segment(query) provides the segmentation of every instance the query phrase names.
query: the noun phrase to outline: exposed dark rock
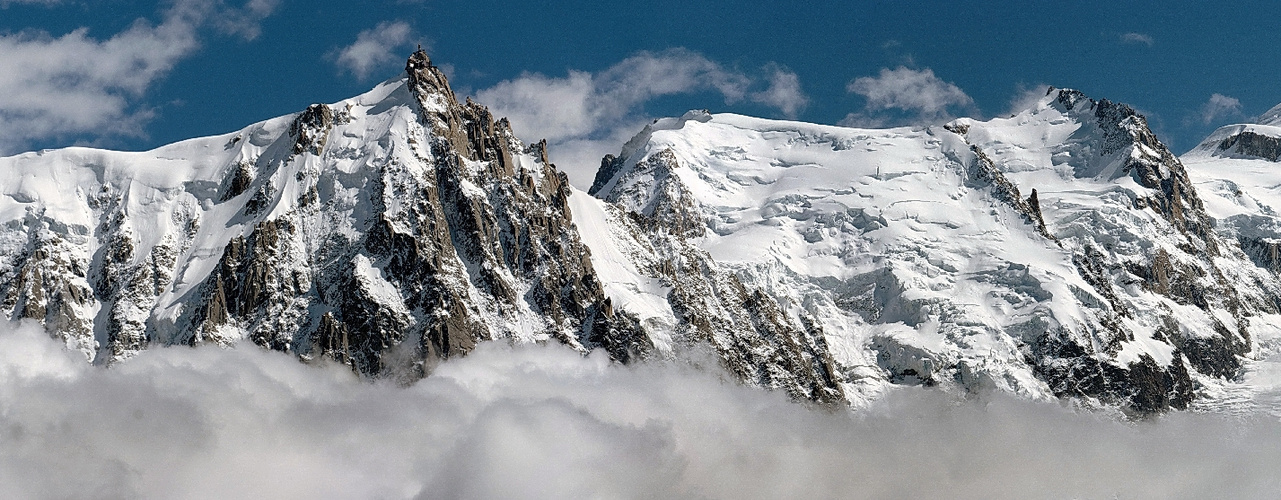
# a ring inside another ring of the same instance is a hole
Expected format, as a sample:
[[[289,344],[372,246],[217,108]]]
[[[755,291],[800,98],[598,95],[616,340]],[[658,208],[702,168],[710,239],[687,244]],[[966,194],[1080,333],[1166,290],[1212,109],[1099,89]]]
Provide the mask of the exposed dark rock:
[[[1231,151],[1237,154],[1261,158],[1276,162],[1281,160],[1281,138],[1264,135],[1249,131],[1244,131],[1233,135],[1221,141],[1218,147],[1221,151]]]
[[[606,199],[612,202],[623,202],[630,198],[644,203],[639,212],[651,231],[662,231],[685,238],[703,236],[707,228],[696,200],[673,171],[681,166],[671,150],[663,150],[637,162],[635,168],[625,174],[626,178],[639,180],[645,184],[625,191],[619,190],[609,193]]]
[[[327,140],[329,132],[334,124],[334,113],[328,105],[320,104],[313,104],[297,116],[290,129],[290,135],[296,138],[293,148],[294,154],[310,153],[314,155],[320,155]]]
[[[237,162],[236,165],[226,183],[226,186],[221,197],[221,201],[227,201],[245,192],[250,186],[254,178],[254,173],[251,165],[245,162]]]
[[[600,190],[604,188],[618,173],[624,165],[623,159],[618,158],[611,154],[607,154],[602,159],[601,164],[587,193],[594,196],[599,194]]]
[[[1255,264],[1274,273],[1281,273],[1281,240],[1265,237],[1258,237],[1240,236],[1238,240],[1241,248]]]
[[[1080,397],[1095,398],[1105,403],[1119,405],[1143,416],[1172,409],[1185,409],[1194,397],[1193,384],[1183,361],[1183,355],[1176,350],[1169,367],[1161,367],[1147,354],[1140,355],[1139,361],[1123,367],[1090,355],[1090,351],[1061,333],[1047,332],[1033,346],[1033,358],[1029,360],[1037,374],[1048,383],[1055,394],[1061,397]]]
[[[1050,234],[1046,226],[1041,213],[1039,203],[1035,196],[1035,190],[1030,198],[1026,200],[1022,198],[1018,188],[1004,176],[989,157],[978,146],[970,145],[971,150],[975,156],[968,169],[969,179],[973,185],[980,187],[990,187],[994,196],[1000,201],[1010,206],[1023,216],[1026,222],[1033,225],[1039,234],[1049,239],[1057,242],[1057,238]]]

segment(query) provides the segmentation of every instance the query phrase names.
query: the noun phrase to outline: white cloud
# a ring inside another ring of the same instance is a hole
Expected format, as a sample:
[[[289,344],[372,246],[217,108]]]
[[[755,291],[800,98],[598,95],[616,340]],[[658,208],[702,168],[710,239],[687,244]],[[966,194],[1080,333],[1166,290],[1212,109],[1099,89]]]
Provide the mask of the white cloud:
[[[595,74],[571,69],[565,77],[550,77],[535,73],[528,73],[476,92],[476,101],[488,106],[498,116],[508,116],[516,133],[528,140],[547,139],[551,145],[549,153],[576,186],[586,188],[591,182],[602,155],[616,152],[623,141],[609,142],[622,136],[623,140],[640,131],[639,125],[649,121],[640,113],[644,103],[659,97],[700,92],[718,93],[727,105],[747,100],[775,108],[785,116],[794,117],[807,102],[795,74],[776,65],[765,66],[763,75],[749,74],[728,68],[695,52],[683,49],[670,49],[660,52],[642,52]],[[573,148],[569,155],[564,153],[566,148]],[[579,162],[593,157],[591,162]]]
[[[339,50],[334,61],[341,68],[350,72],[362,80],[368,77],[374,69],[394,61],[398,61],[401,57],[395,50],[409,43],[414,34],[411,26],[405,21],[381,22],[374,28],[359,33],[355,42]]]
[[[752,101],[765,104],[779,110],[786,118],[795,118],[799,112],[808,104],[808,99],[801,89],[798,74],[776,65],[772,69],[772,73],[770,77],[770,85],[766,90],[752,94]]]
[[[154,349],[109,369],[93,368],[62,349],[36,328],[0,332],[0,478],[0,498],[50,497],[207,498],[629,498],[1265,498],[1281,488],[1274,466],[1281,461],[1281,424],[1276,418],[1173,414],[1150,422],[1122,423],[1105,416],[991,395],[960,401],[929,389],[903,388],[861,411],[808,409],[779,394],[744,388],[673,362],[621,367],[599,353],[586,358],[560,345],[511,348],[488,342],[467,357],[442,363],[433,375],[409,387],[359,381],[342,366],[301,364],[291,357],[247,345],[230,351],[214,347]]]
[[[279,5],[280,0],[248,0],[239,8],[227,7],[223,1],[214,2],[217,15],[212,17],[214,26],[224,33],[240,36],[246,40],[255,40],[261,33],[261,21],[272,14]]]
[[[138,106],[147,89],[199,46],[198,30],[212,19],[237,20],[231,25],[215,24],[225,32],[250,38],[256,35],[256,23],[273,10],[276,0],[252,0],[241,8],[229,8],[223,2],[204,0],[184,0],[173,4],[163,15],[163,21],[158,26],[140,18],[131,27],[104,40],[92,38],[85,27],[57,37],[44,32],[30,31],[0,35],[0,128],[0,152],[12,152],[34,140],[66,137],[81,134],[99,137],[142,135],[142,126],[151,116],[151,111]]]
[[[1214,92],[1207,102],[1202,105],[1199,114],[1203,124],[1208,125],[1213,122],[1221,119],[1233,117],[1242,116],[1242,104],[1238,99],[1220,94]]]
[[[718,64],[693,51],[674,49],[658,53],[644,52],[624,60],[597,74],[571,70],[566,77],[560,78],[528,73],[477,92],[477,101],[486,104],[498,115],[509,117],[518,133],[539,135],[553,142],[595,134],[627,116],[646,101],[661,96],[710,90],[720,93],[727,104],[742,101],[753,80],[743,74],[725,70]]]
[[[477,92],[477,101],[485,104],[498,115],[509,118],[518,134],[538,134],[554,143],[566,139],[587,135],[599,128],[599,123],[609,118],[610,112],[631,105],[609,98],[599,91],[592,75],[581,71],[570,71],[565,78],[552,78],[537,74],[524,74],[519,78],[503,81],[492,87]]]
[[[1142,44],[1150,47],[1154,45],[1154,39],[1150,35],[1134,32],[1131,32],[1120,35],[1120,39],[1123,43],[1136,44]]]
[[[930,68],[918,70],[900,66],[896,69],[883,68],[877,76],[858,77],[847,84],[847,91],[863,96],[867,101],[863,111],[849,114],[842,123],[854,126],[882,126],[895,123],[933,123],[950,120],[954,117],[952,112],[957,110],[976,111],[973,99],[955,85],[938,78]]]

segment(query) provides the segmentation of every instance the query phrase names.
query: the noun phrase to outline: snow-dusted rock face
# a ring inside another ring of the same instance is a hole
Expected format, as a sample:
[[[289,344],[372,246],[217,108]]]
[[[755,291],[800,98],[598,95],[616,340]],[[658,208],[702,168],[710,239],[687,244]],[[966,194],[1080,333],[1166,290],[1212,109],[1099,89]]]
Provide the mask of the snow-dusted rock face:
[[[1073,90],[1053,90],[1035,106],[1011,118],[981,122],[962,118],[942,127],[861,130],[697,112],[655,122],[624,147],[621,155],[606,157],[591,193],[617,206],[615,218],[635,225],[624,237],[642,241],[634,269],[666,287],[678,337],[708,338],[726,360],[755,342],[799,348],[770,357],[743,357],[744,368],[729,365],[750,381],[755,373],[789,372],[797,379],[755,378],[764,385],[788,387],[795,393],[814,386],[858,404],[895,383],[937,384],[965,389],[997,388],[1035,398],[1076,397],[1145,412],[1187,407],[1204,389],[1237,376],[1243,358],[1258,352],[1254,331],[1265,330],[1280,303],[1276,275],[1254,264],[1235,241],[1219,234],[1182,163],[1149,131],[1144,118],[1125,105],[1092,100]],[[699,320],[735,301],[752,315],[770,317],[769,327],[746,328],[722,319],[703,326]],[[750,300],[696,286],[733,281]]]
[[[228,343],[241,339],[308,357],[329,356],[368,374],[421,375],[433,359],[465,353],[480,341],[502,337],[526,342],[554,339],[585,349],[603,347],[621,361],[652,349],[634,319],[614,314],[571,219],[568,181],[547,162],[544,143],[526,147],[481,105],[457,102],[443,75],[420,50],[409,61],[405,77],[382,84],[369,93],[334,105],[317,104],[297,115],[272,119],[224,136],[190,140],[145,153],[123,153],[77,148],[0,158],[5,178],[0,205],[0,307],[9,318],[34,318],[94,362],[111,362],[152,344]]]

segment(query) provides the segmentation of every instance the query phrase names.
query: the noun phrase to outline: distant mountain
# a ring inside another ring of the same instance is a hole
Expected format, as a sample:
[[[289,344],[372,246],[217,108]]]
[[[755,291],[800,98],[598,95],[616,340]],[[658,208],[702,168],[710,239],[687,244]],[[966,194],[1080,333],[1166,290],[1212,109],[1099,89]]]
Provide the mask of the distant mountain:
[[[1223,128],[1182,160],[1173,155],[1130,107],[1054,88],[1034,106],[1010,118],[882,130],[854,129],[695,111],[651,124],[603,163],[589,193],[576,190],[547,160],[545,143],[526,145],[480,104],[458,101],[440,72],[421,51],[410,57],[405,74],[352,99],[252,125],[238,132],[132,153],[73,148],[0,158],[0,309],[11,319],[32,318],[96,364],[122,360],[147,346],[248,341],[310,359],[330,357],[368,375],[412,379],[428,374],[436,360],[465,353],[482,341],[562,342],[584,351],[601,347],[620,363],[647,358],[713,359],[749,385],[778,389],[819,404],[863,404],[897,384],[926,384],[957,392],[999,390],[1039,399],[1067,397],[1142,413],[1216,404],[1227,391],[1249,391],[1235,382],[1243,366],[1281,340],[1281,229],[1271,199],[1277,129],[1264,123]]]

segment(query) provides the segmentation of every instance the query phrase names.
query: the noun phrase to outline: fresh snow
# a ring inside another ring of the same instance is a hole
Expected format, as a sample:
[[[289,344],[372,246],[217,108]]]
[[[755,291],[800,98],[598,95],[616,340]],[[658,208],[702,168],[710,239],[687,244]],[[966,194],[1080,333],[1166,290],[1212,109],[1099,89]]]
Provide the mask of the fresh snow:
[[[671,333],[675,326],[676,319],[666,298],[669,290],[657,279],[646,275],[637,268],[636,262],[642,259],[647,251],[622,231],[622,225],[617,222],[617,218],[623,216],[618,209],[577,189],[573,189],[569,203],[574,222],[582,240],[591,250],[591,260],[593,268],[604,285],[605,292],[613,303],[638,316],[650,334],[651,339],[659,350],[670,353],[673,347]]]

